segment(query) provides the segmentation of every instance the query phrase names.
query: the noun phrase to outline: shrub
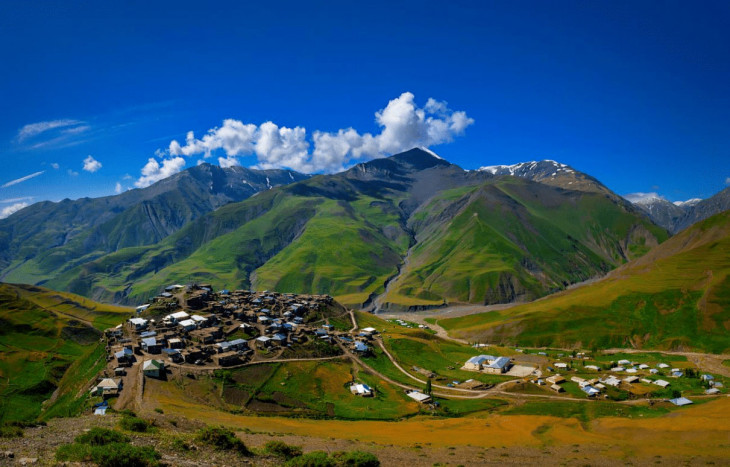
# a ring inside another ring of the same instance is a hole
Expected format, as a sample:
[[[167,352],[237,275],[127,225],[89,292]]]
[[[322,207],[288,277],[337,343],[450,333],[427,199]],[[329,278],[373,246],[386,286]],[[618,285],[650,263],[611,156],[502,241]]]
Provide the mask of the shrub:
[[[11,425],[4,425],[0,427],[0,438],[10,438],[23,437],[24,433],[23,429],[19,426]]]
[[[283,442],[279,441],[270,441],[265,444],[265,451],[271,454],[282,458],[288,460],[302,455],[302,451],[301,447],[289,445]]]
[[[101,446],[93,446],[88,444],[76,443],[63,445],[58,448],[56,452],[56,459],[60,461],[83,462],[93,462],[102,467],[148,467],[160,465],[158,461],[162,456],[151,447],[139,447],[133,446],[127,443],[112,443]]]
[[[160,465],[158,461],[162,456],[150,446],[138,447],[123,443],[114,443],[106,446],[92,448],[92,460],[97,463],[101,467],[142,467],[155,466]]]
[[[165,412],[160,408],[155,408],[154,411],[157,413],[162,414]]]
[[[195,448],[189,442],[183,438],[179,437],[177,437],[173,439],[172,444],[172,448],[176,451],[189,451]]]
[[[146,432],[150,430],[152,426],[149,422],[135,416],[124,416],[120,422],[121,428],[129,431],[138,432]]]
[[[285,465],[289,467],[336,467],[336,463],[333,459],[329,458],[327,453],[323,451],[313,451],[289,460]]]
[[[198,436],[199,440],[218,449],[225,450],[232,450],[244,455],[249,455],[250,452],[243,442],[238,438],[232,430],[224,427],[207,427],[199,431]]]
[[[380,460],[372,453],[360,451],[349,451],[347,452],[337,452],[332,454],[332,456],[338,466],[367,467],[380,467]]]
[[[116,431],[104,428],[94,427],[90,431],[80,435],[75,438],[76,443],[85,444],[93,446],[101,446],[113,443],[124,443],[129,441],[128,437],[121,433]]]

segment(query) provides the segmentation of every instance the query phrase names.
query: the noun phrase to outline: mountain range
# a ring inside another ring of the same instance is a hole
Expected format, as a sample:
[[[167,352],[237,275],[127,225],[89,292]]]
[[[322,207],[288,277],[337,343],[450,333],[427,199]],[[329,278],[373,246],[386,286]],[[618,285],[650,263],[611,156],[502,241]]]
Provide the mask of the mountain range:
[[[464,170],[426,150],[415,149],[393,156],[364,163],[337,174],[308,177],[291,172],[261,173],[240,168],[231,170],[202,165],[145,189],[107,198],[41,204],[25,209],[0,223],[5,246],[1,272],[5,281],[36,283],[102,300],[128,304],[146,301],[168,283],[202,281],[229,288],[248,288],[331,294],[346,305],[377,309],[415,309],[453,303],[501,303],[538,298],[574,283],[602,275],[669,238],[668,232],[652,223],[641,211],[586,174],[552,161],[542,161],[502,174],[501,169]]]
[[[223,168],[208,164],[201,164],[165,179],[147,188],[131,190],[114,196],[36,203],[0,221],[0,281],[39,284],[58,272],[121,249],[157,243],[193,220],[226,204],[243,200],[261,191],[309,177],[289,170],[253,170],[241,167]]]
[[[637,200],[633,203],[642,210],[658,225],[663,227],[672,233],[677,233],[713,215],[730,209],[730,188],[726,188],[708,199],[694,199],[683,202],[677,202],[673,203],[659,196],[653,196]]]

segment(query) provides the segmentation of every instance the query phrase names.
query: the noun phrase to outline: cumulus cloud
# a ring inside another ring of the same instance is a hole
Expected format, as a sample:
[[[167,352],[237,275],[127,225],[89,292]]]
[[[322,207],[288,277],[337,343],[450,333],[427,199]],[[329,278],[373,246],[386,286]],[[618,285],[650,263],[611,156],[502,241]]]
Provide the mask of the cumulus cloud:
[[[102,165],[99,161],[95,160],[92,155],[88,155],[83,161],[83,170],[88,172],[93,173],[101,169]]]
[[[89,127],[82,121],[70,119],[57,119],[59,120],[45,121],[24,125],[19,131],[16,138],[18,142],[22,142],[30,138],[34,137],[50,130],[61,129],[68,133],[78,133],[87,130]]]
[[[255,155],[257,161],[254,167],[265,169],[286,167],[303,172],[336,172],[358,161],[389,155],[419,146],[427,147],[450,142],[475,121],[464,112],[451,110],[446,102],[429,98],[424,107],[417,106],[413,93],[405,92],[388,103],[386,107],[375,113],[375,121],[381,129],[377,134],[366,133],[361,134],[352,128],[341,129],[336,132],[313,131],[311,141],[313,147],[311,151],[306,129],[302,127],[288,128],[269,121],[259,125],[247,124],[235,119],[226,119],[221,127],[211,129],[199,140],[192,131],[187,133],[184,146],[174,139],[170,144],[167,152],[172,156],[189,156],[201,154],[207,158],[217,151],[223,151],[226,156],[218,159],[222,167],[239,164],[237,157]]]
[[[67,169],[67,171],[68,175],[74,177],[79,175],[79,173],[71,169]]]
[[[219,157],[218,160],[220,167],[227,168],[240,165],[240,161],[235,157],[230,156],[226,157]],[[202,161],[198,161],[198,166],[199,164],[204,162]]]
[[[20,202],[15,204],[8,206],[0,210],[0,219],[6,218],[12,214],[30,205],[26,202]]]
[[[115,192],[116,194],[120,194],[122,191],[122,187],[121,183],[117,182],[115,186]]]
[[[147,163],[141,170],[142,176],[135,182],[135,186],[139,188],[146,187],[156,182],[181,171],[185,166],[186,162],[184,158],[180,157],[172,157],[174,158],[163,159],[160,164],[155,158],[149,158]]]
[[[725,184],[728,185],[730,185],[730,177],[727,177],[725,180]]]
[[[58,170],[60,167],[61,166],[57,163],[52,163],[50,164],[52,168]]]
[[[631,193],[624,195],[625,199],[633,203],[638,203],[647,202],[658,199],[665,199],[664,197],[655,192],[637,192],[635,193]]]
[[[2,188],[6,188],[23,182],[43,174],[46,171],[39,171],[11,181],[7,182],[0,187]]]

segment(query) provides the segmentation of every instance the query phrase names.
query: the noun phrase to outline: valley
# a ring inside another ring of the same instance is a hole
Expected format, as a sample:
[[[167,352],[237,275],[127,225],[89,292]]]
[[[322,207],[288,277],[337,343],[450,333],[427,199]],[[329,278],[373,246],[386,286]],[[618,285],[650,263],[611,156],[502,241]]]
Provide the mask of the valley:
[[[164,233],[132,239],[121,228],[148,202],[121,209],[113,229],[121,240],[101,246],[92,238],[112,238],[97,218],[78,231],[28,251],[41,238],[5,222],[5,239],[27,244],[23,260],[11,257],[21,249],[5,249],[4,277],[44,285],[0,285],[2,335],[0,420],[5,434],[0,446],[51,463],[69,436],[94,426],[119,427],[139,446],[152,444],[171,464],[221,463],[220,452],[203,447],[179,450],[211,426],[223,425],[255,450],[252,463],[277,466],[277,458],[265,447],[270,438],[282,438],[311,452],[331,445],[375,454],[383,462],[419,465],[547,462],[620,464],[662,461],[694,464],[723,461],[729,451],[727,424],[730,346],[727,330],[730,214],[721,211],[673,235],[592,177],[552,160],[466,171],[424,150],[416,149],[387,158],[373,160],[336,175],[299,176],[284,171],[291,182],[233,196],[237,184],[224,183],[211,203]],[[244,174],[200,167],[176,179],[179,184],[193,176],[225,180]],[[150,428],[149,435],[140,438],[124,426],[132,419]],[[176,193],[169,181],[143,195]],[[11,436],[19,430],[33,442],[21,444]],[[50,222],[60,226],[62,217],[45,211]],[[39,443],[45,429],[55,444]],[[143,224],[129,223],[129,229],[147,231]]]

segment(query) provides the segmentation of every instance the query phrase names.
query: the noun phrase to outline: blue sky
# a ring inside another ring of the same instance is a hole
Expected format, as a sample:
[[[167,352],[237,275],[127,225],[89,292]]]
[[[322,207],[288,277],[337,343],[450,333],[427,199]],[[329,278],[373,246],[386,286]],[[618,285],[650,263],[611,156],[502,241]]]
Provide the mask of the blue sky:
[[[264,2],[49,2],[5,1],[0,4],[0,103],[0,156],[4,169],[0,179],[0,211],[41,200],[107,195],[150,182],[201,161],[261,167],[288,166],[310,171],[331,171],[417,143],[427,145],[447,159],[466,168],[552,158],[593,175],[619,194],[654,191],[673,201],[710,196],[730,184],[730,27],[730,2],[433,2]]]

